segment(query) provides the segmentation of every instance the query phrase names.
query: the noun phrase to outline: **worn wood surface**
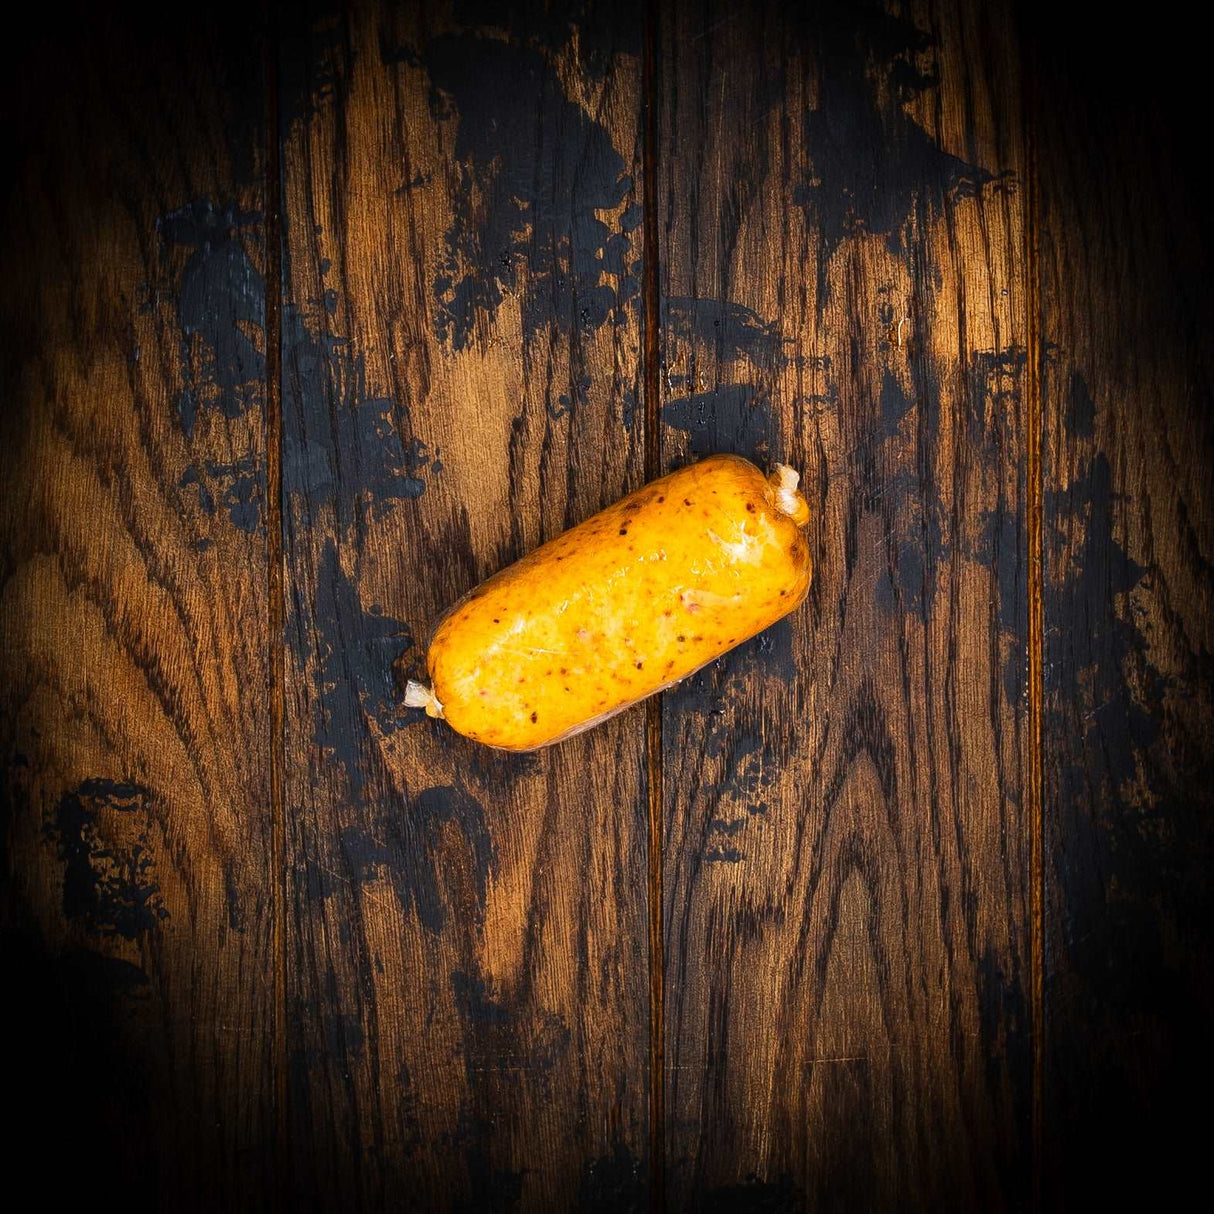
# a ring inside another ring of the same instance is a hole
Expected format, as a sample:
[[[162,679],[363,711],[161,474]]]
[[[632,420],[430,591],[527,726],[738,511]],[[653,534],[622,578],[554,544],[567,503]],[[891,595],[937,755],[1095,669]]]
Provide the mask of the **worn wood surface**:
[[[105,1187],[159,1209],[190,1207],[198,1193],[223,1193],[225,1208],[263,1208],[274,1162],[274,986],[267,672],[271,654],[266,579],[262,172],[258,134],[264,95],[257,27],[201,19],[146,28],[115,14],[80,13],[31,41],[14,67],[12,178],[4,221],[2,536],[0,683],[6,791],[4,935],[12,1176],[56,1151],[50,1202],[90,1201]]]
[[[643,712],[633,712],[565,746],[533,755],[495,754],[398,705],[398,673],[424,674],[424,640],[443,609],[486,576],[641,483],[639,216],[641,207],[639,14],[598,34],[511,20],[468,31],[465,14],[434,7],[397,16],[356,5],[339,22],[312,22],[302,46],[288,41],[281,120],[287,304],[283,315],[285,568],[290,597],[287,634],[288,1006],[292,1151],[300,1208],[563,1209],[578,1203],[625,1210],[643,1199],[647,1148],[646,785]]]
[[[667,1164],[671,1210],[729,1201],[837,1209],[1019,1206],[1027,1189],[1030,1096],[1026,765],[1025,292],[1021,145],[1015,51],[1005,10],[977,17],[957,3],[901,14],[826,4],[798,16],[781,4],[731,10],[682,2],[663,9],[660,179],[664,454],[669,465],[722,448],[803,468],[813,513],[814,588],[795,617],[664,697]]]
[[[1203,1042],[1214,1017],[1214,791],[1214,599],[1214,413],[1207,168],[1188,153],[1187,125],[1199,92],[1197,55],[1152,31],[1106,31],[1092,44],[1088,31],[1064,29],[1037,47],[1033,62],[1038,136],[1044,483],[1044,826],[1045,936],[1042,1121],[1045,1148],[1043,1200],[1047,1208],[1159,1208],[1187,1201],[1214,1123],[1194,1094],[1208,1089],[1212,1067]],[[1138,87],[1131,96],[1099,64],[1134,63]]]
[[[51,1145],[59,1195],[93,1201],[104,1185],[159,1209],[539,1211],[1133,1208],[1175,1204],[1192,1181],[1209,1126],[1186,1099],[1210,1078],[1201,1033],[1214,1011],[1210,915],[1213,543],[1208,185],[1181,128],[1201,73],[1164,36],[1066,24],[1036,5],[840,0],[809,6],[455,0],[429,5],[344,4],[216,9],[146,24],[79,6],[45,16],[0,91],[8,140],[0,465],[0,753],[5,764],[1,922],[20,1160]],[[813,513],[814,591],[797,615],[652,704],[535,756],[491,753],[398,704],[440,611],[482,578],[662,470],[725,449],[802,468]]]

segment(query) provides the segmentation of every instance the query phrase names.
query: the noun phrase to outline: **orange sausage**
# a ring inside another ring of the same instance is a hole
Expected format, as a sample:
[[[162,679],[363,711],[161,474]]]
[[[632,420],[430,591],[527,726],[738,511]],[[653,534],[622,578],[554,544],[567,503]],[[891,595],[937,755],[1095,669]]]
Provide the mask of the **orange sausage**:
[[[802,602],[810,586],[811,560],[803,529],[810,515],[793,470],[778,464],[769,479],[744,458],[717,455],[663,477],[629,495],[485,581],[446,613],[433,634],[427,657],[431,688],[410,681],[404,702],[445,720],[460,733],[499,749],[530,750],[559,741],[676,682],[786,615]]]

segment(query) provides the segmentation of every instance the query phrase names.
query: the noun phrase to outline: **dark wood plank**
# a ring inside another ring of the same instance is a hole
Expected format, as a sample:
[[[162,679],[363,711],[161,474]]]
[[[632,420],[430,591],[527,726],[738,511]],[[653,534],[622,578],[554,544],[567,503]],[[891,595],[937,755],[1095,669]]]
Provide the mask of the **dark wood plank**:
[[[1031,1184],[1027,758],[1026,321],[1021,119],[1015,39],[1003,6],[913,5],[897,16],[874,4],[720,6],[677,2],[664,6],[658,73],[664,444],[667,465],[716,449],[786,461],[805,472],[817,573],[809,602],[790,620],[664,697],[666,1163],[669,1209],[1004,1209],[1024,1204]]]
[[[458,5],[456,11],[355,4],[338,20],[311,21],[283,41],[283,150],[288,297],[283,320],[285,521],[288,588],[287,775],[292,1148],[299,1208],[642,1209],[647,1169],[646,798],[642,712],[632,712],[586,736],[529,757],[491,752],[398,705],[401,675],[422,672],[426,635],[443,608],[487,575],[640,483],[643,460],[640,353],[640,64],[636,5],[622,4],[613,21],[542,19],[542,7]]]
[[[1050,12],[1031,29],[1040,190],[1039,234],[1044,356],[1044,737],[1046,936],[1044,1079],[1045,1208],[1176,1208],[1200,1183],[1212,1117],[1192,1100],[1214,1079],[1205,1040],[1214,1015],[1214,666],[1214,501],[1214,411],[1208,160],[1188,124],[1203,109],[1201,49],[1180,44],[1171,29],[1058,23]]]
[[[147,26],[117,10],[68,4],[38,15],[4,70],[11,178],[3,227],[3,408],[0,412],[0,737],[6,780],[3,922],[7,1006],[13,1016],[6,1069],[10,1174],[36,1174],[51,1204],[94,1203],[108,1190],[155,1209],[265,1209],[272,1180],[274,1013],[266,582],[262,175],[262,40],[246,15],[171,16]]]

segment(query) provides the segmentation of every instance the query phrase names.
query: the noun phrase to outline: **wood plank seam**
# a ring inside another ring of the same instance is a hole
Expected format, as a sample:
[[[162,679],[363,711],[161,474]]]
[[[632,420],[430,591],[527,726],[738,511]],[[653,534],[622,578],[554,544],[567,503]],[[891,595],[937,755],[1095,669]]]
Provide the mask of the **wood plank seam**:
[[[285,741],[285,595],[283,568],[282,458],[283,454],[281,304],[283,296],[282,251],[281,168],[279,145],[278,66],[279,29],[277,5],[267,4],[264,14],[266,269],[265,312],[266,358],[266,499],[268,610],[271,653],[268,660],[271,740],[269,759],[272,866],[271,895],[274,1002],[274,1143],[271,1151],[277,1181],[271,1185],[273,1209],[283,1208],[287,1173],[287,1068],[286,1009],[287,975],[285,928],[286,892],[286,851],[284,787]]]
[[[648,837],[649,1053],[650,1115],[649,1140],[649,1207],[653,1214],[662,1214],[665,1208],[665,1135],[664,986],[665,958],[663,924],[664,892],[663,854],[664,794],[662,707],[664,695],[652,696],[646,706],[646,760],[649,824]],[[644,115],[643,162],[643,213],[644,377],[645,397],[644,456],[646,481],[654,480],[662,469],[659,362],[660,352],[659,246],[656,176],[658,113],[656,90],[657,0],[647,0],[644,17],[642,104]]]
[[[1025,220],[1028,344],[1029,354],[1026,370],[1027,486],[1028,598],[1028,680],[1029,736],[1028,776],[1030,965],[1032,1209],[1042,1209],[1042,1152],[1045,1042],[1044,1037],[1044,911],[1045,899],[1043,766],[1044,632],[1043,465],[1042,439],[1043,429],[1041,375],[1045,352],[1041,338],[1042,328],[1039,249],[1040,208],[1032,68],[1027,52],[1022,63],[1022,81],[1027,189]]]

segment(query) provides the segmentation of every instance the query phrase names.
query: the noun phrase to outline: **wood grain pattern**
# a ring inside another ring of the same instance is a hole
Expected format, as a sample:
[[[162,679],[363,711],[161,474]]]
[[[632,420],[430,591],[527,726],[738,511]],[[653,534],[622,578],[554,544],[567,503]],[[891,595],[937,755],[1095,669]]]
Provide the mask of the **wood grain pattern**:
[[[1212,1079],[1204,1038],[1214,1015],[1214,905],[1210,875],[1214,861],[1214,692],[1210,656],[1214,648],[1214,508],[1209,471],[1214,464],[1208,169],[1190,155],[1184,132],[1198,99],[1199,57],[1156,29],[1071,29],[1051,21],[1038,26],[1032,43],[1040,188],[1039,257],[1043,331],[1045,518],[1044,652],[1046,940],[1044,1070],[1045,1209],[1170,1207],[1186,1200],[1199,1176],[1212,1119],[1190,1100]],[[1133,93],[1099,64],[1133,64]]]
[[[218,18],[165,20],[153,28],[69,7],[6,68],[16,169],[3,224],[5,265],[0,610],[0,692],[6,784],[4,934],[9,1054],[6,1088],[11,1176],[58,1157],[46,1177],[51,1204],[94,1200],[102,1189],[137,1197],[150,1208],[264,1209],[271,1183],[274,1022],[268,790],[266,536],[261,517],[265,465],[259,135],[263,95],[258,30]]]
[[[488,574],[639,484],[642,469],[640,321],[640,66],[636,13],[625,4],[611,25],[542,20],[542,7],[404,10],[354,4],[339,20],[313,20],[283,42],[283,157],[288,301],[283,312],[284,492],[288,602],[287,776],[289,915],[290,1124],[298,1209],[642,1209],[646,1201],[646,803],[642,713],[632,712],[580,739],[533,756],[493,753],[412,712],[397,711],[401,675],[422,673],[426,636],[442,610]]]
[[[889,15],[879,6],[825,4],[797,17],[784,6],[665,5],[658,75],[662,109],[658,202],[661,231],[663,438],[668,463],[720,448],[789,462],[805,471],[817,574],[808,604],[790,621],[666,696],[664,713],[667,1171],[669,1209],[995,1209],[1022,1205],[1030,1184],[1026,736],[1025,360],[1027,336],[1017,61],[1006,11],[949,3]]]

